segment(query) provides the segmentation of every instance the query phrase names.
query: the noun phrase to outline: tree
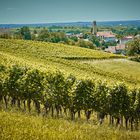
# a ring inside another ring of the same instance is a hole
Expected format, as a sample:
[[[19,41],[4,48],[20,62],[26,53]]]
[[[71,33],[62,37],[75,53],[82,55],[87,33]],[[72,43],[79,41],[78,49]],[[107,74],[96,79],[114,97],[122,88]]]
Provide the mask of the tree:
[[[74,36],[73,36],[69,38],[75,42],[79,41],[78,40],[78,37]]]
[[[85,41],[82,39],[80,39],[77,43],[77,45],[84,48],[95,49],[95,45],[90,41]]]
[[[140,39],[135,38],[133,41],[127,43],[127,47],[126,50],[128,55],[133,56],[138,54],[139,56],[140,52]]]
[[[46,29],[45,29],[41,30],[41,32],[39,34],[37,39],[40,41],[44,41],[49,42],[50,40],[50,34],[48,30]]]
[[[110,90],[109,101],[109,114],[117,119],[117,121],[116,125],[117,127],[120,122],[122,126],[123,123],[123,117],[126,117],[124,118],[128,117],[129,108],[130,104],[128,103],[130,103],[128,94],[127,93],[127,87],[122,83],[114,85],[112,89]]]
[[[136,90],[136,97],[134,105],[134,118],[132,118],[131,123],[131,130],[133,130],[133,125],[132,124],[135,120],[136,128],[137,130],[138,128],[138,124],[140,116],[140,89]]]
[[[104,47],[106,48],[110,46],[116,46],[117,44],[118,43],[114,41],[110,41],[108,42],[102,41],[102,46],[106,46]]]
[[[94,85],[93,81],[89,80],[80,80],[78,81],[77,81],[74,92],[75,93],[73,98],[74,98],[73,104],[74,106],[75,112],[78,111],[84,110],[86,115],[87,120],[91,118],[90,117],[92,109],[93,97],[93,93],[95,89],[95,85]]]
[[[4,82],[5,78],[6,68],[4,65],[0,65],[0,100],[1,102],[4,96]]]
[[[45,29],[41,31],[38,37],[38,40],[43,41],[56,43],[61,42],[67,43],[68,42],[68,38],[66,37],[65,33],[61,32],[49,32],[49,31]]]
[[[27,100],[27,102],[29,113],[31,109],[31,101],[34,101],[37,112],[40,113],[40,103],[42,102],[42,98],[44,89],[44,86],[43,81],[44,77],[43,73],[36,69],[32,69],[34,70],[28,70],[25,76],[22,78],[21,83],[22,95],[23,95],[25,100]]]
[[[73,108],[73,92],[72,91],[74,87],[76,79],[75,76],[71,75],[69,75],[65,80],[64,91],[62,97],[62,105],[64,109],[64,113],[66,114],[67,112],[66,111],[68,108],[70,111],[72,106]]]
[[[99,38],[95,37],[97,36],[92,36],[92,38],[90,40],[92,43],[96,45],[96,47],[100,47],[101,45]]]
[[[9,97],[11,97],[11,106],[16,104],[16,101],[18,101],[18,106],[20,109],[20,100],[21,94],[19,93],[20,89],[19,90],[20,86],[19,84],[20,84],[19,80],[24,76],[24,70],[20,67],[16,65],[13,65],[10,69],[9,67],[8,76],[5,80],[4,83],[6,89],[6,93],[7,92]]]
[[[109,87],[108,87],[106,82],[98,81],[96,88],[96,89],[93,96],[94,98],[93,108],[98,114],[99,123],[102,124],[103,122],[103,120],[106,114],[107,115],[108,113],[109,103],[108,98],[109,100],[108,96],[109,98]]]
[[[31,40],[31,35],[29,27],[25,26],[20,29],[20,34],[21,34],[23,39],[26,40]]]
[[[46,96],[47,98],[50,102],[52,110],[52,118],[54,114],[54,107],[56,108],[57,116],[59,116],[59,112],[61,111],[61,107],[63,104],[63,96],[65,92],[65,80],[64,75],[60,72],[59,71],[55,73],[48,73],[46,77],[46,94],[47,94]]]

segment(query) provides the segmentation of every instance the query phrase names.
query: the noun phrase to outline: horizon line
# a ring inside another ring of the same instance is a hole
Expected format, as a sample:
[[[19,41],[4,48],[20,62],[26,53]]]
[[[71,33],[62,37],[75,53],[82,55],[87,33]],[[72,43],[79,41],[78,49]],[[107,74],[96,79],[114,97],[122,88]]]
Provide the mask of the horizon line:
[[[64,21],[60,22],[40,22],[26,23],[0,23],[0,25],[7,25],[5,24],[9,25],[7,24],[12,25],[20,25],[25,24],[29,25],[34,24],[54,24],[67,23],[80,23],[81,22],[82,23],[87,22],[91,22],[92,24],[93,21],[100,22],[111,22],[124,21],[140,21],[140,19],[129,19],[125,20],[122,19],[118,20],[99,20],[85,21],[66,21],[62,22]]]

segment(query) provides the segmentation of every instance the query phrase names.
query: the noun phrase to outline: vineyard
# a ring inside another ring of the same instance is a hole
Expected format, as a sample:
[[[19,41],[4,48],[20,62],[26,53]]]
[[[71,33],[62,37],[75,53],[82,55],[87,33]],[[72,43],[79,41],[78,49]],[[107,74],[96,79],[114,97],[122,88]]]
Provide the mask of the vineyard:
[[[21,66],[27,66],[33,68],[37,68],[42,71],[51,71],[56,72],[54,71],[58,70],[62,72],[67,76],[70,74],[72,74],[78,78],[81,79],[91,78],[91,79],[95,78],[96,79],[102,79],[106,80],[110,83],[118,82],[125,82],[128,86],[135,87],[133,86],[139,87],[140,83],[139,73],[140,71],[139,66],[140,68],[140,64],[133,62],[133,63],[129,61],[125,63],[121,64],[123,62],[119,62],[116,64],[111,64],[106,66],[106,61],[105,64],[103,60],[107,60],[111,63],[113,59],[125,59],[125,57],[124,56],[111,54],[99,51],[82,48],[74,46],[70,46],[62,44],[48,43],[33,41],[14,40],[10,40],[0,39],[0,60],[1,64],[9,66],[9,65],[13,66],[11,65],[17,64]],[[89,60],[90,64],[86,62]],[[98,64],[98,65],[94,63],[95,62],[99,63]],[[117,69],[116,68],[116,66],[120,66]],[[128,71],[128,65],[130,70]],[[107,67],[107,70],[103,69]],[[112,69],[113,69],[117,71],[112,71]]]
[[[20,110],[23,102],[23,109],[31,112],[32,106],[32,102],[38,114],[42,113],[42,105],[44,110],[44,115],[47,116],[47,114],[51,112],[51,117],[57,116],[57,117],[69,114],[72,121],[75,119],[75,114],[78,113],[78,118],[81,118],[81,112],[85,112],[85,116],[87,121],[89,120],[92,113],[96,112],[98,117],[99,123],[102,124],[105,116],[109,116],[110,120],[109,124],[114,126],[114,120],[115,118],[117,127],[120,123],[123,127],[123,119],[125,119],[125,125],[126,129],[131,128],[132,131],[134,125],[137,131],[139,124],[140,112],[139,107],[140,109],[140,89],[130,89],[122,83],[118,83],[114,85],[110,86],[105,82],[98,80],[100,81],[88,80],[90,79],[80,80],[76,79],[76,77],[72,75],[66,77],[60,72],[51,73],[51,72],[44,73],[36,69],[29,69],[26,67],[20,67],[16,65],[8,68],[2,65],[0,66],[1,78],[0,85],[1,89],[0,94],[0,100],[5,103],[5,108],[8,108],[9,104],[12,106],[18,105],[17,106]],[[131,122],[129,127],[129,122]]]
[[[4,51],[12,53],[17,52],[19,56],[23,54],[29,54],[33,56],[31,57],[35,57],[47,59],[49,57],[61,58],[68,59],[74,59],[78,58],[88,59],[99,59],[116,58],[124,58],[124,56],[116,55],[98,51],[89,49],[82,48],[75,46],[63,45],[65,44],[51,43],[41,42],[33,41],[15,40],[9,39],[11,40],[5,39],[0,39],[1,52],[2,51]]]
[[[103,125],[105,124],[116,128],[121,128],[127,130],[139,130],[140,110],[140,79],[139,75],[140,71],[140,63],[128,61],[125,56],[110,54],[99,51],[86,49],[73,46],[67,46],[63,44],[58,44],[38,42],[31,41],[0,39],[0,110],[9,110],[12,108],[25,113],[27,112],[30,114],[34,113],[45,118],[47,117],[56,118],[62,118],[74,121],[79,120],[83,120],[91,123],[91,120],[94,120],[95,124]],[[7,113],[0,112],[0,117]],[[5,130],[0,128],[3,134]],[[13,119],[17,116],[13,115]],[[79,137],[75,139],[80,139],[80,134]],[[91,126],[88,127],[92,130]],[[2,137],[1,132],[0,137]],[[74,139],[73,137],[69,139]]]

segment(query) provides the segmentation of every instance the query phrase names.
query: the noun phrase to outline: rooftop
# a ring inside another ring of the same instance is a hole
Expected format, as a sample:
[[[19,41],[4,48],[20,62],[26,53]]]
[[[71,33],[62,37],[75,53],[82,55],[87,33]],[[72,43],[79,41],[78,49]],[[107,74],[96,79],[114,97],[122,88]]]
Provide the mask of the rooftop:
[[[97,32],[97,36],[110,37],[115,37],[115,35],[110,31],[106,32]]]

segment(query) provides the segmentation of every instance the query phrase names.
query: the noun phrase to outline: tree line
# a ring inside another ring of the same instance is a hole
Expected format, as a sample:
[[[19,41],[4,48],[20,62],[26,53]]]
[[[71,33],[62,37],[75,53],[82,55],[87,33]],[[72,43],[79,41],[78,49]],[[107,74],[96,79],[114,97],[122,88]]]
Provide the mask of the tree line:
[[[109,118],[109,124],[112,125],[126,127],[126,129],[137,130],[139,125],[140,115],[140,88],[129,89],[124,83],[117,83],[111,86],[110,86],[105,82],[101,81],[97,81],[89,79],[78,80],[75,76],[72,75],[66,76],[62,73],[58,71],[54,72],[42,72],[36,69],[30,69],[26,67],[21,67],[17,65],[13,65],[12,67],[5,67],[4,65],[0,65],[0,103],[5,104],[5,108],[17,106],[20,109],[31,111],[34,107],[38,114],[42,114],[46,117],[50,113],[52,117],[56,116],[58,117],[64,115],[71,118],[71,120],[75,120],[75,116],[77,113],[78,118],[81,118],[81,113],[85,112],[84,113],[87,120],[88,121],[95,112],[97,114],[97,118],[100,124],[102,124],[106,116]]]
[[[65,34],[67,33],[63,31],[53,31],[45,28],[37,30],[38,29],[31,30],[29,27],[25,26],[21,28],[20,29],[16,29],[16,30],[12,32],[14,33],[4,34],[0,35],[0,38],[13,39],[17,39],[32,40],[48,42],[57,43],[61,43],[71,45],[75,45],[86,48],[95,49],[97,43],[99,43],[99,40],[96,41],[96,42],[92,39],[88,41],[83,40],[86,39],[87,35],[88,34],[84,34],[83,36],[84,37],[80,39],[75,35],[73,35],[69,37]]]

